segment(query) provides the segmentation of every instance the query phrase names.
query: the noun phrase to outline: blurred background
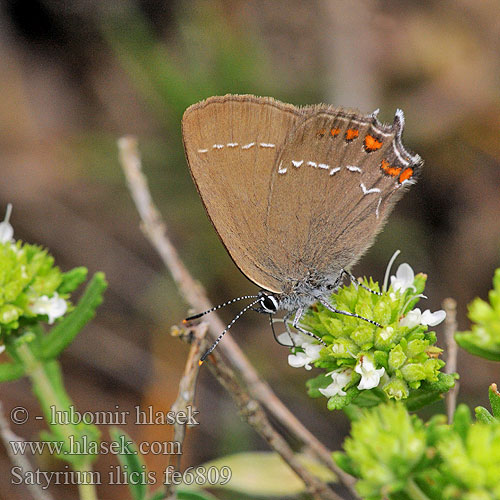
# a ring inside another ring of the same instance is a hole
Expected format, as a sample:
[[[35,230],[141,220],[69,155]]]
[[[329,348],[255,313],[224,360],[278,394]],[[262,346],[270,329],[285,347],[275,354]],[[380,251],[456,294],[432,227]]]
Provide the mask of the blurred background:
[[[494,269],[500,265],[500,5],[497,0],[354,1],[340,0],[238,1],[74,0],[0,1],[0,213],[12,202],[15,237],[48,247],[63,271],[79,265],[105,272],[110,285],[97,317],[61,357],[67,387],[79,411],[130,410],[139,404],[167,412],[175,398],[188,347],[170,336],[170,330],[188,311],[156,254],[144,238],[117,159],[116,139],[125,133],[138,135],[145,172],[181,257],[215,303],[256,291],[228,257],[208,220],[189,175],[182,148],[180,121],[185,107],[208,96],[229,93],[268,95],[296,104],[323,102],[356,107],[366,113],[380,107],[380,119],[391,122],[396,108],[403,108],[406,117],[405,144],[426,159],[423,175],[396,208],[381,236],[353,272],[382,280],[386,265],[396,248],[403,251],[397,263],[405,262],[429,275],[425,308],[439,309],[445,296],[458,300],[459,329],[468,329],[467,304],[475,296],[487,297]],[[274,343],[266,316],[248,314],[230,332],[271,385],[296,415],[331,449],[339,448],[350,425],[342,413],[328,412],[325,399],[309,400],[304,385],[308,372],[287,366],[287,350]],[[232,452],[267,449],[264,442],[240,420],[232,402],[206,370],[202,370],[196,401],[201,425],[189,431],[184,450],[183,466],[195,465]],[[459,401],[487,405],[487,384],[500,379],[496,365],[460,352],[459,369],[462,376]],[[26,380],[0,385],[0,398],[7,409],[19,405],[40,412]],[[3,448],[0,452],[0,499],[26,499],[27,490],[9,484],[11,466]],[[169,426],[128,426],[127,430],[136,441],[173,439]],[[35,439],[44,423],[34,421],[14,430],[27,439]],[[124,488],[99,486],[100,498],[127,498]],[[77,499],[76,488],[60,486],[51,489],[57,499]],[[145,456],[148,466],[159,471],[166,466],[165,457]],[[102,456],[95,467],[104,473],[115,463],[113,456]],[[226,308],[222,319],[231,319],[237,309]],[[43,467],[58,470],[62,463],[48,462]],[[426,413],[444,410],[439,402]]]

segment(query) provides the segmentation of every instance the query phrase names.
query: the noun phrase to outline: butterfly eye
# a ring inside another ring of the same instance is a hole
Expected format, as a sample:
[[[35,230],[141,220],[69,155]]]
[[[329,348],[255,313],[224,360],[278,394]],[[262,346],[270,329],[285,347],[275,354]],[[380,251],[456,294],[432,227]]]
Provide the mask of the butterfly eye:
[[[278,309],[278,302],[276,298],[274,296],[270,295],[264,295],[260,301],[260,303],[265,312],[270,313],[276,313]]]

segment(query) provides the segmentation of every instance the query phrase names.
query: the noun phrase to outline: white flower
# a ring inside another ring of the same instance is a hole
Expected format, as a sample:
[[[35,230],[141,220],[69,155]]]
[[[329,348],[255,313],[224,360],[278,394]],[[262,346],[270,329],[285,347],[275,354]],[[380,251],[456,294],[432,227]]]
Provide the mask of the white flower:
[[[406,263],[404,263],[399,266],[395,276],[390,277],[392,288],[393,286],[394,291],[400,290],[401,293],[404,293],[407,289],[412,288],[416,290],[415,286],[413,285],[415,277],[414,273],[410,265]]]
[[[301,333],[285,332],[277,336],[278,343],[279,342],[282,344],[288,345],[292,347],[292,346],[301,347],[305,349],[308,346],[313,345],[317,345],[314,337]]]
[[[56,319],[64,315],[67,310],[67,304],[65,300],[59,297],[56,291],[51,299],[46,295],[41,296],[37,298],[29,304],[29,308],[32,313],[39,315],[47,315],[49,319],[48,323],[53,324]]]
[[[290,366],[298,368],[301,367],[305,367],[306,370],[311,370],[312,368],[310,364],[309,364],[312,360],[303,352],[299,352],[295,354],[290,354],[288,357],[288,362]]]
[[[343,389],[351,379],[352,369],[340,369],[326,374],[332,377],[333,382],[324,389],[320,388],[319,391],[325,396],[329,398],[336,395],[344,396],[347,394]]]
[[[12,209],[12,205],[8,203],[4,221],[0,223],[0,243],[6,243],[10,241],[13,241],[13,237],[14,231],[12,226],[9,222],[10,217]]]
[[[320,344],[303,344],[302,348],[304,349],[306,355],[313,361],[315,361],[320,358],[320,352],[324,346]]]
[[[422,313],[421,324],[429,326],[435,326],[441,323],[446,317],[446,312],[443,310],[438,310],[433,313],[428,309]]]
[[[6,348],[5,345],[0,345],[0,354],[4,352]]]
[[[439,324],[444,320],[446,316],[446,312],[443,310],[439,310],[433,313],[428,309],[422,313],[420,309],[417,308],[407,313],[407,315],[400,320],[399,325],[411,328],[418,326],[418,325],[435,326]]]
[[[356,365],[355,370],[357,373],[361,375],[361,380],[357,386],[359,390],[366,390],[371,389],[378,386],[380,379],[385,373],[385,369],[383,367],[379,369],[375,369],[375,366],[372,360],[366,356],[362,356],[358,364]]]
[[[298,352],[295,354],[290,354],[288,357],[288,363],[293,367],[305,367],[307,371],[312,369],[310,363],[315,361],[320,358],[320,352],[323,346],[319,344],[304,343],[301,347],[303,348],[305,352]]]

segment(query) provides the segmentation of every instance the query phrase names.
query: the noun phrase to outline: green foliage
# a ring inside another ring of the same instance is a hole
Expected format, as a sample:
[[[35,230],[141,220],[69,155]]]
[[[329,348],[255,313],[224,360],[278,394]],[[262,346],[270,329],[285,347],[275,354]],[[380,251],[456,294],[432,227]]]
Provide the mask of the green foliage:
[[[308,310],[302,321],[302,326],[320,337],[327,345],[315,356],[310,340],[298,335],[293,339],[298,347],[292,348],[291,364],[310,357],[310,362],[326,372],[307,382],[310,397],[329,396],[328,409],[341,409],[352,403],[362,406],[371,406],[390,399],[405,400],[411,409],[416,409],[436,400],[454,385],[455,375],[446,375],[440,372],[445,363],[438,358],[442,350],[436,346],[436,333],[429,330],[428,323],[435,321],[434,316],[444,317],[443,311],[433,314],[428,311],[421,313],[419,309],[413,309],[425,288],[426,275],[420,273],[406,286],[394,290],[392,286],[379,296],[354,283],[340,288],[331,297],[330,302],[336,309],[357,314],[381,324],[382,329],[364,320],[332,312],[320,304],[316,304]],[[372,290],[380,291],[379,284],[365,278],[361,283]]]
[[[40,355],[45,359],[55,358],[73,341],[76,336],[89,321],[95,316],[95,312],[97,308],[102,302],[103,298],[103,294],[107,287],[107,283],[103,273],[96,273],[87,286],[83,295],[72,312],[64,317],[47,335],[42,338],[40,348]]]
[[[463,332],[456,333],[455,337],[458,344],[463,348],[472,354],[494,361],[500,361],[500,268],[495,271],[493,282],[493,289],[489,293],[489,303],[479,298],[474,299],[469,306],[468,318],[473,322],[471,330]]]
[[[472,422],[468,408],[462,405],[458,407],[452,425],[448,425],[444,416],[437,415],[427,424],[415,416],[410,415],[402,403],[389,402],[371,409],[363,410],[359,419],[352,423],[351,434],[344,443],[344,452],[336,452],[333,457],[341,468],[359,478],[356,487],[360,495],[366,500],[427,498],[431,500],[449,500],[460,499],[471,500],[488,499],[495,500],[500,499],[500,484],[497,479],[500,468],[500,423],[497,419],[490,423]]]
[[[490,423],[496,420],[500,421],[500,394],[498,391],[496,384],[491,384],[489,388],[489,399],[492,411],[491,414],[485,407],[476,407],[475,410],[477,420],[486,423]]]
[[[14,331],[37,320],[46,319],[47,315],[42,313],[40,307],[36,307],[39,301],[55,297],[65,301],[68,297],[65,276],[55,264],[53,257],[45,250],[38,246],[23,243],[19,241],[15,243],[8,242],[0,244],[0,341],[6,342],[7,337]],[[63,290],[59,290],[62,285]]]
[[[110,431],[110,435],[113,441],[126,443],[122,453],[117,456],[123,470],[126,471],[131,479],[128,484],[131,495],[134,500],[147,500],[147,474],[146,467],[143,460],[131,438],[123,430],[113,427]]]
[[[67,461],[77,468],[94,461],[99,457],[95,454],[86,452],[89,443],[99,443],[100,432],[96,426],[82,422],[77,424],[53,422],[52,407],[60,415],[69,416],[73,405],[65,389],[59,363],[54,360],[36,366],[37,376],[33,378],[33,390],[39,401],[49,426],[49,431],[41,431],[41,438],[45,441],[64,442],[62,453],[57,457],[62,460]]]

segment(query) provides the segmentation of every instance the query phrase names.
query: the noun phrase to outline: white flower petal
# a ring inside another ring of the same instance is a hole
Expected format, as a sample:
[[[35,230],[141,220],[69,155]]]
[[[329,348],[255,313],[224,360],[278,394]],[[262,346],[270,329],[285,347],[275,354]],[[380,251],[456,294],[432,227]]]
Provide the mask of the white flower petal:
[[[378,386],[381,378],[384,375],[385,371],[383,367],[379,369],[375,369],[375,365],[371,359],[365,356],[363,356],[360,361],[355,367],[355,371],[361,375],[361,379],[357,387],[361,390],[368,390]]]
[[[10,241],[13,241],[13,237],[14,231],[12,226],[9,222],[12,209],[12,205],[9,203],[7,206],[6,213],[3,222],[0,223],[0,243],[6,243]]]
[[[395,291],[400,290],[403,294],[407,289],[411,288],[415,289],[414,285],[413,285],[415,277],[414,273],[411,267],[408,263],[404,263],[399,266],[395,276],[390,277],[392,287]]]
[[[433,313],[429,310],[427,310],[422,313],[421,322],[422,325],[435,326],[441,323],[446,317],[446,312],[443,310],[438,310]]]
[[[6,348],[5,345],[0,345],[0,354],[4,352]]]
[[[318,389],[322,394],[327,397],[331,397],[336,395],[345,396],[346,392],[342,389],[350,382],[352,373],[352,369],[342,369],[342,368],[329,373],[327,375],[332,377],[332,383],[324,389]]]
[[[345,396],[346,392],[342,390],[341,386],[335,383],[331,384],[325,388],[320,388],[319,391],[321,394],[328,398],[336,395]]]
[[[67,304],[65,300],[59,297],[56,291],[51,299],[46,295],[41,296],[34,300],[29,306],[30,311],[38,315],[48,315],[48,324],[53,324],[56,319],[64,315],[67,310]]]
[[[323,348],[325,346],[318,344],[308,344],[301,346],[305,349],[305,353],[310,359],[310,361],[315,361],[320,358],[320,352]]]
[[[402,326],[407,326],[405,327],[413,328],[421,324],[421,320],[422,316],[421,309],[417,308],[413,310],[408,312],[405,317],[401,318],[400,322],[398,323]]]
[[[9,222],[5,222],[5,221],[0,223],[0,243],[6,243],[13,240],[14,231],[12,226]]]
[[[293,346],[293,338],[288,332],[284,332],[280,334],[277,337],[278,342],[285,345]]]
[[[305,367],[307,371],[308,370],[311,370],[312,367],[308,364],[311,360],[305,353],[299,352],[296,354],[290,354],[288,357],[288,361],[289,365],[296,368]]]

